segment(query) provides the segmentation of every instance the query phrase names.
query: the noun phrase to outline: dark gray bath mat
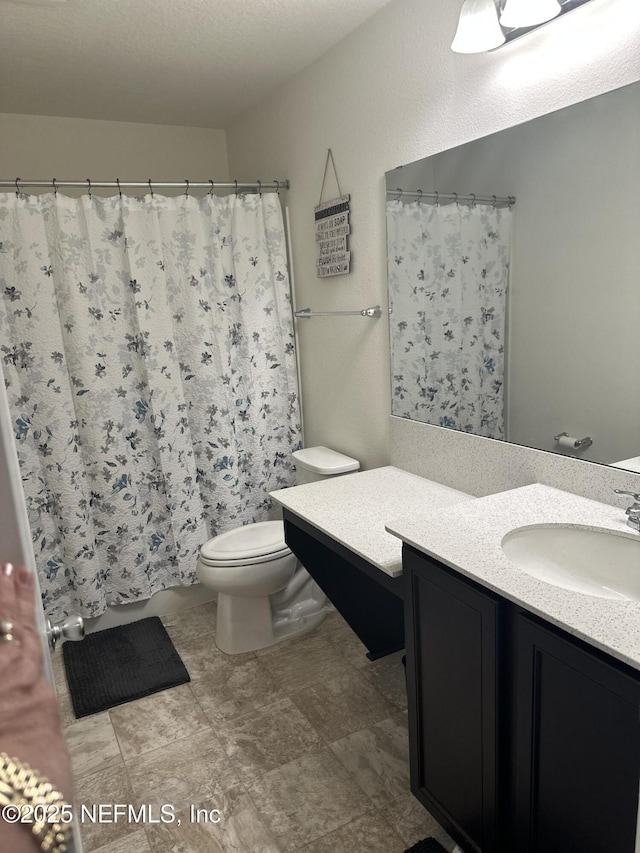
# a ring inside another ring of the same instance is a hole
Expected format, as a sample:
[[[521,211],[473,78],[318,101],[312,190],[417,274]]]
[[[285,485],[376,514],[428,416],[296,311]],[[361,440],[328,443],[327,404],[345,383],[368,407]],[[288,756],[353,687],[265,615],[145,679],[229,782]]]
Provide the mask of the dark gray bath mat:
[[[74,711],[77,718],[88,716],[190,681],[190,677],[164,626],[158,617],[151,617],[139,621],[90,634],[80,643],[67,642],[63,646],[63,658]]]
[[[403,853],[446,853],[446,849],[435,839],[431,837],[421,840],[410,848],[407,848]]]

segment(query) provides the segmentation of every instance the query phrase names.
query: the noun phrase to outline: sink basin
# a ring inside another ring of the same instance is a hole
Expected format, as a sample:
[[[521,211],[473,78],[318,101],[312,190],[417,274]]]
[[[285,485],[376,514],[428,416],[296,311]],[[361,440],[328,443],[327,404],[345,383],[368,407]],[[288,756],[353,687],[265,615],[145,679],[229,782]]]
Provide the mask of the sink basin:
[[[593,527],[579,527],[557,524],[557,525],[524,527],[513,530],[504,537],[501,544],[505,555],[520,569],[533,577],[562,588],[602,598],[633,601],[640,601],[640,535],[617,533]]]

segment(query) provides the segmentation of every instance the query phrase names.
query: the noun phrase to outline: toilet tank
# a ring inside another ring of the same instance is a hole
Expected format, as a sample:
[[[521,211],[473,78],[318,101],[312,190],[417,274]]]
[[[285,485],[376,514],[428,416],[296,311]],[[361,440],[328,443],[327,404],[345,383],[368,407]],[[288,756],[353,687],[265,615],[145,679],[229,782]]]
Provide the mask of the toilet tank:
[[[359,461],[324,446],[316,446],[293,452],[297,474],[297,486],[357,471],[360,467]]]

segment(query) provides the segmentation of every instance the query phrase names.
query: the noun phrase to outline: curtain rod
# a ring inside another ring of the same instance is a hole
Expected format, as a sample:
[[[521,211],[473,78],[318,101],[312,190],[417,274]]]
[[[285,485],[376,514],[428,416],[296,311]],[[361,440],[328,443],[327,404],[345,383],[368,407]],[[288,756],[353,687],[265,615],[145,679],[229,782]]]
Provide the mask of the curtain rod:
[[[86,188],[89,192],[94,188],[110,188],[115,189],[139,187],[144,187],[148,189],[165,188],[184,188],[188,194],[190,189],[205,188],[211,191],[215,188],[227,188],[236,190],[245,189],[252,189],[260,192],[264,190],[290,190],[290,183],[288,179],[283,181],[261,182],[262,181],[246,182],[235,181],[230,182],[198,181],[159,182],[149,179],[143,182],[111,181],[95,181],[88,179],[78,181],[41,180],[15,178],[11,180],[0,180],[0,188],[12,188],[18,192],[25,187],[51,187],[55,190],[62,187]]]
[[[293,314],[297,318],[308,318],[320,316],[359,316],[377,318],[381,317],[381,307],[378,305],[372,307],[360,310],[350,311],[313,311],[308,308],[298,310]]]
[[[512,207],[516,202],[516,196],[510,196],[505,197],[495,196],[482,196],[471,193],[467,194],[428,192],[424,192],[419,189],[412,191],[405,190],[399,188],[395,189],[386,189],[386,195],[396,195],[396,200],[400,200],[402,196],[405,196],[432,201],[436,204],[458,203],[474,205],[476,204],[491,205],[495,207],[502,206]]]

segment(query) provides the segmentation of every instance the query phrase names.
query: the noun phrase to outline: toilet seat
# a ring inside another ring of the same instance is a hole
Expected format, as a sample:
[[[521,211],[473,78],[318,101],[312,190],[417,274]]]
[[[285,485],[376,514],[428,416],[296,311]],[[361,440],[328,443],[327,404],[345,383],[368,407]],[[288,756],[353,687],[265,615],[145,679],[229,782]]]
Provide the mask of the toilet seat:
[[[215,537],[203,545],[200,551],[200,559],[203,565],[216,566],[242,566],[269,562],[291,553],[284,540],[284,525],[282,521],[270,521],[249,524],[232,530]]]
[[[264,649],[277,643],[304,634],[319,625],[326,615],[327,596],[285,542],[283,520],[247,524],[214,537],[200,548],[195,571],[199,583],[217,593],[216,645],[226,654],[239,654]],[[358,461],[324,447],[316,447],[295,451],[296,479],[298,485],[356,471],[360,467]]]
[[[220,567],[228,567],[254,565],[271,562],[291,553],[290,548],[286,547],[279,551],[253,558],[220,560],[204,559],[201,555],[200,560],[203,566]]]
[[[326,596],[286,544],[284,536],[284,521],[251,523],[216,536],[201,547],[196,566],[196,577],[202,585],[217,591],[216,645],[226,654],[238,654],[266,648],[280,641],[300,635],[316,627],[326,616]]]

